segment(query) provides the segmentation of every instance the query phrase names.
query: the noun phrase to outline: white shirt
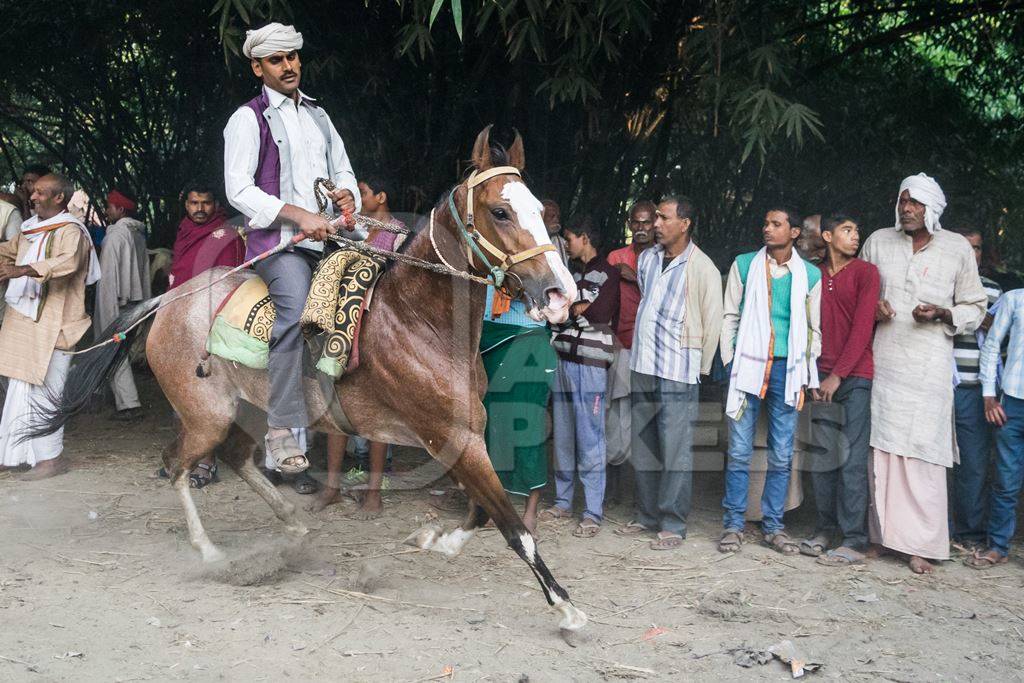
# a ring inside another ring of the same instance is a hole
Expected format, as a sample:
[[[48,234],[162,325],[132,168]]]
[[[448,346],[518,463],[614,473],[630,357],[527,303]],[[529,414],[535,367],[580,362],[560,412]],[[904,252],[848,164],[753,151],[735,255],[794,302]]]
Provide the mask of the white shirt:
[[[274,197],[257,187],[254,179],[258,164],[260,131],[255,112],[248,106],[240,107],[230,118],[224,130],[225,146],[225,190],[229,203],[247,217],[251,228],[258,229],[273,227],[281,210],[286,203],[317,213],[318,209],[313,188],[314,179],[328,177],[327,148],[323,135],[310,113],[310,104],[313,100],[300,91],[300,104],[283,94],[264,86],[269,105],[279,111],[288,138],[292,178],[291,187],[281,187],[281,198]],[[360,194],[352,167],[343,143],[332,121],[330,125],[332,162],[335,173],[333,180],[338,189],[348,189],[353,193],[357,213],[361,208]],[[320,251],[323,243],[304,240],[297,246]]]

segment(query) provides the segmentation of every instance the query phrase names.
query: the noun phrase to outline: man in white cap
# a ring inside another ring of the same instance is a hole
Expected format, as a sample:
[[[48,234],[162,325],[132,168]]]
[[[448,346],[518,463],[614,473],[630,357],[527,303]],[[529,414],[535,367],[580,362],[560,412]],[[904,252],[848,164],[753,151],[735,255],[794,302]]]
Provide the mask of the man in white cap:
[[[933,565],[927,560],[946,560],[949,555],[946,472],[957,456],[953,427],[954,362],[953,337],[976,329],[985,317],[987,301],[971,246],[963,236],[942,229],[939,220],[947,204],[943,191],[935,181],[923,173],[904,179],[898,195],[895,228],[878,230],[867,239],[861,257],[879,268],[882,294],[875,317],[878,321],[873,346],[875,370],[871,409],[872,420],[870,482],[872,493],[869,527],[871,542],[908,557],[911,570],[919,574],[932,573]]]
[[[300,232],[308,239],[258,263],[254,268],[267,284],[277,312],[271,337],[268,367],[270,386],[266,448],[268,470],[294,475],[293,484],[299,493],[314,493],[318,484],[304,473],[309,464],[305,454],[303,428],[311,424],[302,390],[303,343],[298,324],[309,289],[312,273],[323,251],[323,240],[336,229],[327,218],[319,215],[313,185],[317,178],[330,178],[338,189],[330,194],[336,210],[344,214],[358,212],[360,192],[344,144],[326,112],[300,90],[302,35],[292,27],[274,23],[248,33],[242,50],[263,85],[260,94],[234,112],[225,129],[225,189],[229,202],[247,218],[247,260],[290,240]]]

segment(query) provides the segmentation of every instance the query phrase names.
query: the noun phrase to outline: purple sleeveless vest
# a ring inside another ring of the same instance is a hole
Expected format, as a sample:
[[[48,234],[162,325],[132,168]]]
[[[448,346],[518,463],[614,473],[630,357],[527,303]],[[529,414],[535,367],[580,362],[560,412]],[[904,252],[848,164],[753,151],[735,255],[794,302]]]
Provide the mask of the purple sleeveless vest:
[[[265,90],[261,89],[260,94],[245,104],[255,113],[259,129],[259,138],[260,142],[257,167],[254,178],[255,185],[268,194],[280,198],[280,158],[278,146],[274,140],[264,113],[270,103]],[[263,229],[251,230],[247,228],[246,253],[247,260],[278,245],[281,238],[281,229]]]

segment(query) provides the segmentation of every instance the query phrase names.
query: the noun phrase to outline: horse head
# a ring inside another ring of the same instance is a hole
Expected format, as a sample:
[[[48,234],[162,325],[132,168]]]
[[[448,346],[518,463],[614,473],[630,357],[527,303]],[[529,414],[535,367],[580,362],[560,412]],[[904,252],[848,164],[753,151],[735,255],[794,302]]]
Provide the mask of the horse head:
[[[470,233],[474,231],[480,234],[471,257],[473,269],[493,274],[497,266],[506,280],[505,289],[524,298],[528,308],[528,314],[537,321],[564,322],[577,295],[574,280],[552,244],[542,219],[542,205],[522,180],[520,173],[526,165],[522,139],[517,131],[513,144],[507,151],[489,143],[489,125],[477,137],[472,154],[474,173],[455,192],[458,202],[466,207],[466,226]]]

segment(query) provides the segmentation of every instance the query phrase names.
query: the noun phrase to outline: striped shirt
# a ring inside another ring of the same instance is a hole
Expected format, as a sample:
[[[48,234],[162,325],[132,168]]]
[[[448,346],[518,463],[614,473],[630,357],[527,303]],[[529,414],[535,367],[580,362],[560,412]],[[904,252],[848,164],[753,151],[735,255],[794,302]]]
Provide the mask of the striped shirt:
[[[692,241],[687,249],[663,268],[664,248],[659,244],[642,252],[638,261],[637,276],[641,297],[636,319],[631,359],[631,371],[689,384],[698,384],[701,365],[701,348],[683,348],[683,324],[685,316],[686,267],[695,245]]]
[[[608,368],[614,357],[614,331],[619,308],[619,272],[601,256],[597,256],[585,265],[584,272],[573,273],[579,291],[576,303],[590,304],[582,314],[560,325],[553,325],[552,345],[561,360],[597,367]]]
[[[1004,393],[1018,399],[1024,399],[1024,289],[1016,289],[1004,295],[1001,299],[992,325],[981,350],[980,365],[980,378],[984,397],[997,396],[997,385],[1000,350],[1006,337],[1010,336],[1007,359],[1001,377],[1002,389]]]
[[[980,353],[977,332],[971,332],[954,337],[954,359],[960,384],[976,386],[980,383],[979,373]],[[988,298],[987,308],[989,312],[1002,293],[1001,285],[990,279],[980,275],[982,285]]]

